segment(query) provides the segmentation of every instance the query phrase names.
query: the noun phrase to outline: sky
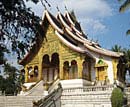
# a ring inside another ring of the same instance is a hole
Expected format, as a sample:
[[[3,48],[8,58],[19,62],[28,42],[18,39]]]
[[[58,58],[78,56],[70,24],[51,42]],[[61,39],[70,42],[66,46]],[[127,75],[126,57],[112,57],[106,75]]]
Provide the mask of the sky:
[[[122,13],[119,12],[119,8],[121,4],[121,3],[118,2],[118,0],[48,0],[51,6],[51,8],[47,6],[46,6],[49,11],[54,15],[56,16],[57,11],[57,7],[56,9],[57,5],[59,9],[64,15],[65,10],[65,6],[66,6],[68,11],[74,10],[75,13],[77,18],[80,23],[82,28],[86,35],[87,33],[90,40],[97,41],[103,48],[110,49],[116,44],[122,47],[123,48],[130,48],[130,36],[126,36],[126,32],[129,27],[130,29],[130,12],[128,9],[126,12]],[[34,3],[28,2],[27,5],[29,8],[30,6],[35,13],[35,14],[41,17],[43,14],[44,8],[40,1],[36,6]]]
[[[119,13],[119,8],[121,4],[121,3],[118,2],[118,0],[49,0],[47,1],[51,4],[51,8],[47,6],[46,6],[49,11],[54,15],[56,16],[57,10],[56,6],[57,7],[58,6],[60,11],[64,14],[65,10],[65,6],[66,6],[68,11],[74,10],[75,13],[77,18],[80,23],[83,30],[85,34],[88,34],[88,37],[90,40],[97,41],[103,48],[110,49],[116,44],[122,47],[123,48],[129,48],[130,50],[130,36],[126,36],[126,32],[129,27],[130,29],[130,10],[127,10],[127,11],[123,13]],[[27,6],[32,8],[32,11],[34,11],[36,15],[42,17],[44,9],[44,8],[41,2],[40,2],[37,4],[35,4],[31,2],[27,2]],[[10,56],[9,54],[10,63],[17,67],[18,67],[17,63],[16,58],[15,56]]]

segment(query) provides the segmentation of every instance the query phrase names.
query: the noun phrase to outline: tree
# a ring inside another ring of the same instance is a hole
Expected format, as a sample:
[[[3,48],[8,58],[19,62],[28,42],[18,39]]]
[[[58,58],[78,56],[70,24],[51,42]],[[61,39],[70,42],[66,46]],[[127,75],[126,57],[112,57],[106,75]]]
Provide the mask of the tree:
[[[42,34],[43,30],[41,25],[39,24],[41,20],[41,18],[35,15],[34,12],[33,13],[29,7],[28,9],[25,3],[25,0],[2,0],[0,2],[0,25],[3,25],[1,26],[0,27],[0,45],[2,45],[7,49],[11,47],[11,51],[13,51],[17,53],[18,55],[18,59],[19,59],[24,55],[26,51],[29,51],[32,43],[33,45],[36,41],[39,35],[42,36],[43,36]],[[32,2],[37,3],[40,1],[43,3],[42,0],[31,0]],[[45,3],[49,3],[45,0],[43,0],[45,5]],[[27,1],[29,0],[26,0]],[[8,44],[10,45],[7,45]],[[3,52],[2,53],[3,55]]]
[[[122,12],[123,12],[130,7],[130,0],[117,0],[124,3],[120,6],[120,7],[119,11]]]
[[[123,2],[121,6],[120,7],[119,11],[122,12],[126,11],[129,7],[130,9],[130,0],[119,0],[117,1]],[[126,33],[128,36],[130,33],[130,29],[128,29]]]
[[[3,91],[1,92],[6,94],[4,95],[10,95],[8,94],[13,95],[19,92],[21,89],[20,85],[22,81],[20,81],[20,78],[21,76],[18,70],[14,67],[7,63],[5,63],[4,68],[4,72],[3,70],[4,74],[3,76],[0,76],[0,90]]]
[[[8,51],[5,47],[5,45],[4,47],[1,43],[0,46],[0,65],[5,63],[6,61],[5,57],[4,56],[4,52],[8,52]]]
[[[127,69],[129,69],[130,71],[130,49],[124,49],[124,55],[126,59],[127,63],[126,62]]]
[[[6,87],[5,86],[5,78],[2,78],[4,77],[0,75],[0,90],[3,94]]]
[[[125,82],[126,69],[127,70],[129,70],[130,72],[130,49],[122,48],[121,46],[115,45],[114,48],[113,46],[111,50],[115,52],[122,52],[124,55],[120,57],[119,62],[117,66],[118,70],[117,72],[118,78],[120,81]]]
[[[123,103],[123,93],[120,88],[114,88],[112,92],[111,99],[111,101],[112,107],[122,107]]]
[[[121,46],[115,45],[114,48],[113,46],[111,50],[115,52],[122,52]]]
[[[40,24],[41,18],[35,15],[34,12],[31,11],[31,8],[27,8],[26,3],[24,2],[29,1],[29,0],[0,0],[0,65],[4,64],[4,71],[5,75],[4,76],[0,76],[0,90],[6,94],[12,94],[20,89],[20,83],[24,80],[23,76],[19,74],[18,70],[14,67],[7,63],[6,64],[7,59],[5,57],[5,53],[13,52],[17,53],[18,57],[16,58],[20,59],[26,53],[24,52],[30,51],[32,45],[34,45],[39,38],[44,37],[43,33],[44,31],[44,30]],[[50,4],[46,1],[48,0],[30,0],[31,1],[34,3],[38,3],[40,1],[43,5],[47,4],[50,8]],[[5,77],[6,75],[6,79]]]

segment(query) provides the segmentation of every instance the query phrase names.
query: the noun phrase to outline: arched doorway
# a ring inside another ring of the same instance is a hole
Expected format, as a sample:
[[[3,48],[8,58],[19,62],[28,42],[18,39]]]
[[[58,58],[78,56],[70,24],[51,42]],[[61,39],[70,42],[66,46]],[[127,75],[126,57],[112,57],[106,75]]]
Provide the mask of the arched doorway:
[[[50,63],[49,56],[50,55],[46,54],[43,56],[42,65],[43,75],[43,79],[45,82],[49,81],[49,71]]]
[[[71,63],[69,74],[69,78],[71,79],[75,79],[78,78],[78,70],[77,61],[76,60],[72,60]]]
[[[51,83],[59,77],[59,54],[57,53],[53,53],[51,56],[51,62],[49,56],[48,54],[47,54],[43,56],[43,61],[42,65],[43,71],[43,79],[46,83],[47,82]]]
[[[33,68],[34,67],[30,66],[26,69],[28,69],[28,78],[29,82],[33,82],[34,78],[34,73]]]
[[[92,59],[90,57],[86,56],[84,60],[82,65],[83,67],[82,76],[83,74],[83,79],[90,80],[91,80],[91,73],[90,75],[91,71],[91,64],[92,60],[91,62]]]
[[[63,78],[65,79],[69,79],[69,62],[67,61],[65,61],[63,67],[63,76],[64,74]]]
[[[59,62],[60,64],[59,60],[60,62],[59,58],[59,54],[57,53],[53,53],[51,57],[51,66],[50,70],[51,68],[51,73],[53,80],[57,80],[55,79],[59,78]]]
[[[34,77],[38,77],[38,66],[35,66],[34,69]]]

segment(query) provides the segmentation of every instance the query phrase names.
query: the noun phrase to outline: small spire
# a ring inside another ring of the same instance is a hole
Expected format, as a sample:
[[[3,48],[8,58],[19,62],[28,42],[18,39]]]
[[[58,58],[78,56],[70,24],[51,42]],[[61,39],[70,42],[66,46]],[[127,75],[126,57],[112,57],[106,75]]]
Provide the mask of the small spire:
[[[43,2],[42,0],[41,1],[41,2],[45,10],[47,10],[46,6]]]
[[[65,10],[67,11],[68,10],[65,4]]]
[[[45,10],[47,10],[47,8],[45,4],[43,4]]]
[[[98,40],[94,41],[97,43],[98,43]]]
[[[51,6],[48,2],[47,0],[44,0],[47,4],[50,8]]]
[[[58,6],[56,7],[59,13],[59,11],[60,11]]]

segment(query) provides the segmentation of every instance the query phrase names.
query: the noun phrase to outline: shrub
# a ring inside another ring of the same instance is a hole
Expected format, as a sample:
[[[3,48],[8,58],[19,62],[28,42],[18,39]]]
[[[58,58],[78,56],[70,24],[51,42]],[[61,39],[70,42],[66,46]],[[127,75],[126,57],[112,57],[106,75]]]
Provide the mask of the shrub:
[[[122,107],[123,103],[123,93],[120,88],[114,88],[112,92],[111,99],[111,101],[112,107]]]

